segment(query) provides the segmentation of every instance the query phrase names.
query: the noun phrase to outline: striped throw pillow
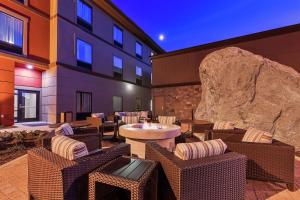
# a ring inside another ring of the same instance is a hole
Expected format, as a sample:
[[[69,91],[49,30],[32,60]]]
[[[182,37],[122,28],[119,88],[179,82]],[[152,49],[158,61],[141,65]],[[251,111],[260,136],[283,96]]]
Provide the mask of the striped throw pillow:
[[[183,160],[187,160],[200,158],[224,154],[225,150],[227,149],[227,145],[220,139],[215,139],[217,140],[211,140],[202,142],[186,143],[181,143],[177,144],[175,150],[174,155]]]
[[[59,128],[55,129],[55,134],[58,135],[66,135],[64,136],[70,135],[74,135],[73,129],[72,128],[69,123],[64,123],[66,124],[62,124]]]
[[[214,124],[214,125],[213,129],[216,130],[225,130],[234,129],[234,124],[233,122],[223,121],[216,121]]]
[[[144,118],[148,118],[148,111],[141,111],[140,116]]]
[[[137,116],[122,116],[122,121],[127,124],[130,124],[139,123],[139,117]]]
[[[176,121],[176,116],[158,116],[158,120],[160,124],[166,124],[170,125],[175,123]]]
[[[250,127],[246,132],[242,140],[244,142],[262,143],[266,143],[271,144],[273,139],[273,134],[270,133],[265,131],[258,130],[254,128]]]
[[[69,160],[74,160],[87,155],[89,154],[85,143],[81,142],[65,136],[58,135],[58,136],[53,137],[51,141],[52,152],[61,156]]]

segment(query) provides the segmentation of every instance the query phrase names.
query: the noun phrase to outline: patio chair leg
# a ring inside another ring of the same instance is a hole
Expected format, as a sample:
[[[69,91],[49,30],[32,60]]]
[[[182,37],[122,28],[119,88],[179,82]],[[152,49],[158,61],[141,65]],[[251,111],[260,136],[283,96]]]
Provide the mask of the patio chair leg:
[[[33,196],[29,193],[28,194],[28,200],[34,200]]]
[[[291,191],[295,191],[295,184],[293,183],[287,183],[287,188]]]

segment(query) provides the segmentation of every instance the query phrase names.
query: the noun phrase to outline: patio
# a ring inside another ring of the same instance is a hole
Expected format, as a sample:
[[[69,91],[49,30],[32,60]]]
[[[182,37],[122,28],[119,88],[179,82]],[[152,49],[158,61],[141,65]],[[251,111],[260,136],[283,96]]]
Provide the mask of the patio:
[[[0,185],[1,183],[0,192],[0,200],[12,200],[16,199],[20,200],[27,199],[27,180],[28,176],[27,169],[27,154],[21,157],[1,166],[0,167]],[[295,175],[296,179],[296,191],[292,192],[286,189],[286,187],[282,184],[273,183],[250,180],[247,180],[246,195],[246,200],[251,200],[256,199],[261,200],[265,199],[280,200],[296,200],[300,198],[300,157],[296,157]],[[104,146],[109,144],[105,143]]]

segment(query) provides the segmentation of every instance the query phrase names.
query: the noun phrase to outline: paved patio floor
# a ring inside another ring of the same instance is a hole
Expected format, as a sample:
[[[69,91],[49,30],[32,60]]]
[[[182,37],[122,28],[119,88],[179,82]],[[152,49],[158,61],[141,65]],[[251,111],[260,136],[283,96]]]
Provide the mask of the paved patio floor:
[[[27,155],[25,155],[1,166],[0,167],[0,200],[20,200],[27,199]],[[300,200],[300,158],[296,156],[296,174],[295,172],[296,180],[296,186],[297,190],[295,192],[291,192],[287,190],[284,184],[271,183],[258,181],[248,180],[247,185],[246,200],[254,200],[256,199],[261,200],[265,199],[280,200]]]

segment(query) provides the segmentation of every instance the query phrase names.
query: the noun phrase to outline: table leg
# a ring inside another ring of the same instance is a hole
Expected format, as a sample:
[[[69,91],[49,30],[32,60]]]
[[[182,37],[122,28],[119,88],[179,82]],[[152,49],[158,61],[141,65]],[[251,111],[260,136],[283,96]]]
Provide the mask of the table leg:
[[[96,190],[95,186],[95,182],[90,176],[89,181],[89,187],[88,185],[89,189],[88,193],[89,197],[89,200],[95,200],[96,199],[95,196],[95,191],[96,193],[95,189]]]

